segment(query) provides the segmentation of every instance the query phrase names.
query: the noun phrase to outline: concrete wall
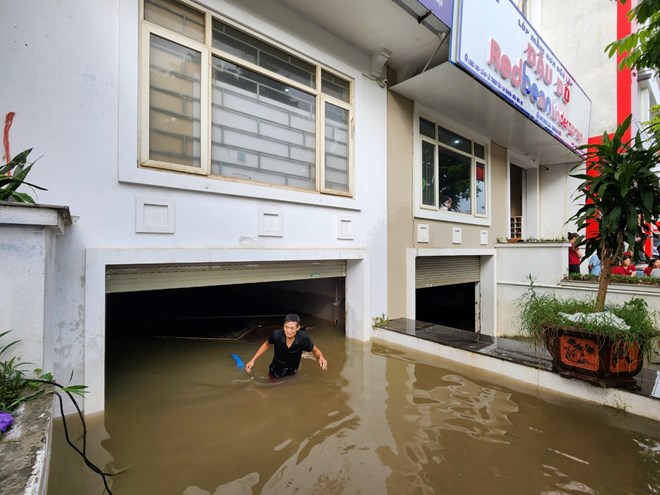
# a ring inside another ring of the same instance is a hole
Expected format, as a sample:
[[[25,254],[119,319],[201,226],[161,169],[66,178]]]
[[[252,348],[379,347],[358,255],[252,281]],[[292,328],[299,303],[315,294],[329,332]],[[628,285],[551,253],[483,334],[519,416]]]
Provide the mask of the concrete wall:
[[[508,157],[506,149],[491,142],[489,148],[490,165],[488,179],[490,181],[487,200],[490,225],[479,225],[415,218],[414,161],[413,123],[415,116],[414,103],[400,96],[390,93],[388,100],[388,178],[388,311],[386,316],[391,319],[400,318],[413,318],[415,314],[415,257],[420,256],[481,256],[481,283],[479,289],[481,305],[481,330],[486,334],[492,334],[495,327],[495,312],[496,298],[494,253],[492,249],[498,237],[508,237],[509,213]],[[428,226],[430,242],[418,242],[417,231],[420,224]],[[461,244],[454,244],[452,235],[455,228],[461,229]],[[485,244],[482,238],[483,230],[486,234]]]
[[[562,164],[549,166],[540,165],[539,170],[540,194],[539,199],[540,215],[542,220],[540,224],[540,239],[557,239],[562,237],[567,238],[568,232],[574,232],[578,230],[575,222],[566,222],[580,207],[580,200],[576,193],[580,181],[569,176],[570,173],[580,169],[573,170],[576,164]]]
[[[566,275],[568,266],[568,253],[569,243],[547,243],[526,243],[500,244],[496,245],[497,257],[497,282],[529,283],[529,276],[533,277],[536,282],[544,284],[556,284]]]
[[[588,0],[581,2],[573,2],[569,0],[540,0],[528,3],[528,17],[535,28],[592,101],[589,136],[600,136],[604,131],[613,132],[617,123],[617,76],[616,59],[609,59],[604,50],[605,46],[616,39],[617,13],[617,2],[605,2],[597,0]],[[579,181],[567,176],[578,160],[574,163],[549,166],[540,163],[540,237],[548,239],[566,236],[568,232],[578,230],[574,223],[565,223],[580,208],[575,193]]]
[[[491,212],[491,226],[489,230],[488,242],[488,246],[492,247],[500,237],[508,237],[510,224],[508,213],[509,194],[507,153],[505,149],[491,142],[491,176],[492,180],[491,189],[491,200],[490,204]]]
[[[204,3],[217,11],[355,79],[355,194],[350,198],[140,168],[136,167],[138,143],[139,3],[132,0],[71,0],[61,3],[0,0],[0,45],[7,47],[1,58],[6,69],[0,73],[0,112],[16,111],[10,136],[13,152],[34,146],[33,155],[43,155],[31,173],[31,180],[49,189],[38,194],[39,202],[68,205],[77,220],[57,245],[55,274],[57,278],[56,305],[52,310],[54,325],[45,329],[46,366],[66,381],[73,370],[73,382],[90,384],[87,413],[103,408],[104,310],[105,265],[115,264],[300,259],[349,259],[346,294],[357,299],[347,303],[347,336],[368,339],[371,316],[386,311],[387,242],[386,231],[386,90],[361,74],[369,71],[368,56],[296,15],[270,3],[211,0]],[[146,233],[137,231],[142,204],[165,204],[173,221],[172,233]],[[260,236],[258,223],[261,208],[278,208],[284,228],[281,237]],[[339,219],[348,219],[352,226],[352,239],[338,239],[337,226]]]
[[[14,424],[3,436],[0,446],[0,477],[3,495],[43,495],[47,493],[48,487],[48,473],[52,434],[52,422],[53,408],[55,399],[52,395],[48,394],[23,403],[14,413]]]
[[[518,318],[518,308],[521,298],[529,291],[529,284],[522,283],[498,282],[498,314],[496,336],[509,336],[517,334],[520,329],[520,322]],[[653,286],[637,286],[628,284],[612,285],[608,288],[607,304],[620,305],[634,297],[641,297],[647,302],[651,311],[660,312],[660,288]],[[575,298],[587,300],[595,299],[597,292],[597,283],[577,283],[564,282],[560,284],[535,284],[538,293],[554,293],[560,298]],[[656,356],[653,362],[657,362]]]
[[[590,136],[601,135],[604,131],[612,132],[616,126],[617,108],[617,95],[616,80],[617,74],[616,59],[609,59],[604,51],[606,45],[616,39],[617,13],[617,3],[599,0],[584,0],[577,2],[570,0],[539,0],[528,2],[528,18],[544,40],[586,93],[592,99],[592,108],[590,124]]]
[[[497,318],[495,335],[513,335],[517,326],[517,310],[518,300],[530,287],[530,276],[534,281],[534,285],[541,287],[556,287],[568,271],[568,243],[517,243],[515,244],[500,244],[496,246],[497,258]]]
[[[68,211],[64,209],[45,207],[28,204],[17,203],[0,205],[0,258],[2,258],[0,276],[0,299],[3,303],[3,309],[0,313],[0,333],[9,332],[0,342],[0,348],[14,341],[19,341],[3,353],[2,360],[7,360],[14,356],[21,362],[26,364],[23,371],[29,374],[35,368],[44,368],[44,327],[52,325],[53,295],[55,291],[55,254],[56,238],[63,233],[68,220]]]
[[[406,284],[401,282],[406,280],[407,265],[404,253],[414,240],[415,225],[412,214],[413,208],[412,192],[413,188],[413,171],[412,167],[413,143],[412,121],[413,117],[413,104],[410,100],[389,91],[388,100],[388,191],[387,197],[388,207],[388,305],[387,317],[391,319],[404,317],[406,313]]]
[[[519,332],[518,308],[521,297],[528,293],[530,286],[529,276],[533,277],[535,290],[541,293],[550,292],[561,298],[595,299],[598,287],[596,282],[579,282],[563,281],[568,265],[568,243],[520,243],[496,245],[497,259],[497,323],[495,336],[513,335]],[[611,284],[608,290],[607,299],[608,304],[618,305],[634,297],[641,297],[648,303],[651,311],[660,311],[660,287],[654,286],[623,284]]]

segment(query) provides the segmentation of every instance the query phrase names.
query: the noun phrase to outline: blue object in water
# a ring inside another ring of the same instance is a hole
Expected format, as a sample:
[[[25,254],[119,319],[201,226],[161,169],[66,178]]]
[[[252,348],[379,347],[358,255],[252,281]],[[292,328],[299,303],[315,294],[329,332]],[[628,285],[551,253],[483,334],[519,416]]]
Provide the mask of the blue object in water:
[[[244,368],[244,364],[243,362],[237,354],[232,354],[232,357],[236,363],[236,364],[239,369],[243,369]]]

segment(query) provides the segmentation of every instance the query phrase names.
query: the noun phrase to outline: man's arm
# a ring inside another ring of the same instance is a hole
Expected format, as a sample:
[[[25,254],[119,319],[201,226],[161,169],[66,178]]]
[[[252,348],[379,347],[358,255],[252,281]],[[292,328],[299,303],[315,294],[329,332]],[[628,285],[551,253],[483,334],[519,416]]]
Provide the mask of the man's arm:
[[[321,351],[318,347],[314,346],[312,350],[312,352],[319,362],[319,364],[322,370],[327,370],[327,362],[323,355]]]
[[[259,348],[253,357],[246,363],[245,368],[246,372],[251,373],[251,372],[256,360],[257,359],[262,355],[269,349],[270,345],[268,341],[265,341]]]

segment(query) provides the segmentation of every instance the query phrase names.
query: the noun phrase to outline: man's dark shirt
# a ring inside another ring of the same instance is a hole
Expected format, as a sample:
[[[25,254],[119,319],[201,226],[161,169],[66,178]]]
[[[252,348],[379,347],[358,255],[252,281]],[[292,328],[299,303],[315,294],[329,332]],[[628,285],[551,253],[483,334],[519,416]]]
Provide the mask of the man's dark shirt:
[[[291,346],[287,348],[286,341],[286,337],[283,329],[277,329],[272,332],[268,339],[268,343],[274,346],[274,357],[270,367],[271,374],[283,376],[287,374],[294,374],[298,369],[303,351],[311,352],[314,348],[314,344],[306,332],[302,330],[298,331]],[[273,374],[274,369],[282,371]]]

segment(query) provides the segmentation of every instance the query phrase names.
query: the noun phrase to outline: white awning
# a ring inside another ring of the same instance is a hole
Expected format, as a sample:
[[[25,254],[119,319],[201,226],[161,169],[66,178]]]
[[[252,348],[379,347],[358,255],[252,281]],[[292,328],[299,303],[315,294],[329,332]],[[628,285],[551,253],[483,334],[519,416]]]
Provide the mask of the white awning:
[[[447,62],[395,85],[390,88],[393,92],[415,101],[457,123],[490,138],[495,143],[506,148],[512,148],[533,158],[538,158],[540,164],[547,165],[565,163],[577,163],[581,161],[580,157],[543,129],[460,69]]]

